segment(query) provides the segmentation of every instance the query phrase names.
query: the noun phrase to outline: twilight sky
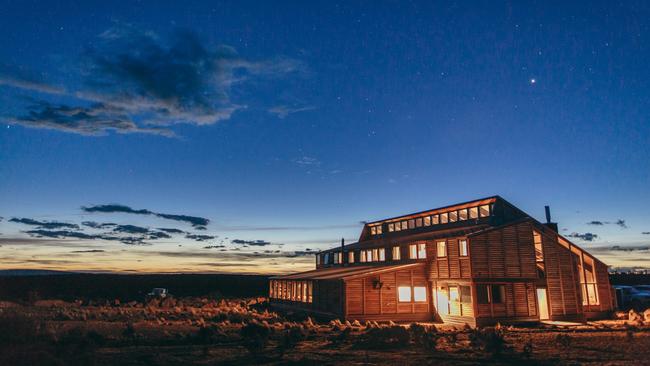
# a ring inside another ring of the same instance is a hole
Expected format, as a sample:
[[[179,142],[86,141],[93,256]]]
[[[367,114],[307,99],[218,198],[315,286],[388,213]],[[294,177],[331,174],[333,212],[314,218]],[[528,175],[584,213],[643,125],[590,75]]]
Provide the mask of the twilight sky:
[[[550,205],[563,233],[615,268],[650,268],[650,5],[647,1],[558,2],[285,2],[146,1],[126,2],[0,1],[0,253],[0,269],[17,268],[110,271],[282,273],[312,268],[315,260],[309,252],[330,247],[341,239],[356,241],[363,222],[498,194],[542,221],[544,205]]]

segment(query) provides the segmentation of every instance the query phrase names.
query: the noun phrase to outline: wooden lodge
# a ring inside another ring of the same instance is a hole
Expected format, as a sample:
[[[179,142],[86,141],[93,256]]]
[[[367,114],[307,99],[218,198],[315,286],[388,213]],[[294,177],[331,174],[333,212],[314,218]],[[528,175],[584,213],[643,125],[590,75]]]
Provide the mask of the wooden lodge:
[[[547,320],[583,321],[603,316],[612,311],[615,305],[606,265],[558,233],[557,224],[551,223],[548,207],[546,211],[547,223],[541,223],[498,196],[368,223],[364,225],[358,242],[330,249],[316,254],[316,270],[270,278],[270,302],[275,308],[306,312],[319,316],[351,320],[435,321],[476,326]]]

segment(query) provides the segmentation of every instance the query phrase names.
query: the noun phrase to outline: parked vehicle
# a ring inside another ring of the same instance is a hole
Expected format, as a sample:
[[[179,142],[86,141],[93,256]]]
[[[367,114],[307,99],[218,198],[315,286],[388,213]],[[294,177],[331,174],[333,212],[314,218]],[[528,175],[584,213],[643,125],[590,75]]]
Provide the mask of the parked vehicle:
[[[627,309],[631,308],[639,311],[644,309],[650,307],[650,285],[629,286],[621,285],[615,285],[616,295],[619,309]]]
[[[156,299],[163,299],[169,296],[170,296],[167,289],[165,288],[155,288],[145,296],[147,300]]]

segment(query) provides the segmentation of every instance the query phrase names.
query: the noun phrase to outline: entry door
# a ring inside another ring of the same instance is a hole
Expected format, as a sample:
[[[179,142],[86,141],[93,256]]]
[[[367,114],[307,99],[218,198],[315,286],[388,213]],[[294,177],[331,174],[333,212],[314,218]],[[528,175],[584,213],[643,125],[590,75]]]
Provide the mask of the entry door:
[[[549,318],[548,304],[547,295],[547,289],[545,288],[537,288],[537,300],[539,312],[540,320],[548,320]]]
[[[450,288],[449,286],[449,303],[450,315],[460,315],[460,303],[459,288],[455,286],[451,286]]]

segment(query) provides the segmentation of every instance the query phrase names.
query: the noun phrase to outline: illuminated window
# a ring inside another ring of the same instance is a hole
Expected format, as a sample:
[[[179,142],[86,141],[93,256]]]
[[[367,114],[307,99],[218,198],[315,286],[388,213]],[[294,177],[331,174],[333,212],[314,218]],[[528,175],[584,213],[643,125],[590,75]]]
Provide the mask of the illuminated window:
[[[453,211],[449,213],[449,222],[456,222],[458,219],[458,215],[457,211]]]
[[[581,257],[582,259],[582,266],[578,266],[580,271],[581,267],[584,273],[580,275],[580,279],[582,287],[582,291],[583,305],[598,305],[599,303],[595,273],[594,261],[591,257],[587,256],[582,253]]]
[[[311,303],[312,303],[313,297],[313,283],[314,282],[310,281],[308,283],[308,302]]]
[[[409,221],[408,219],[408,228],[411,229],[415,228],[415,221],[414,219],[410,219]]]
[[[303,301],[302,298],[303,293],[302,288],[302,282],[300,281],[301,282],[297,282],[296,287],[297,291],[295,300],[301,302]]]
[[[458,211],[459,215],[458,216],[459,220],[462,221],[467,220],[468,216],[467,209],[463,209]]]
[[[473,207],[469,209],[469,217],[470,219],[474,219],[478,218],[478,207]]]
[[[348,253],[348,263],[354,263],[355,255],[354,257],[354,252],[352,251]]]
[[[411,302],[411,287],[409,286],[399,286],[398,289],[398,294],[399,302]]]
[[[462,257],[464,257],[468,256],[468,252],[467,241],[465,240],[459,240],[459,255]]]
[[[414,301],[417,302],[426,302],[426,287],[422,286],[417,286],[413,287],[413,293]]]
[[[533,231],[533,235],[535,251],[536,262],[541,263],[539,262],[544,262],[544,257],[542,243],[542,238],[539,232],[535,231]]]
[[[378,249],[372,249],[372,255],[373,261],[378,261],[379,259],[378,253]]]
[[[364,263],[367,262],[366,253],[366,251],[362,250],[360,252],[360,262]]]
[[[424,226],[430,226],[431,224],[431,218],[430,216],[426,216],[425,218],[424,216]]]
[[[437,311],[442,315],[448,315],[449,313],[449,296],[448,291],[446,287],[441,287],[436,291],[437,295]]]
[[[415,226],[418,227],[422,227],[423,222],[422,218],[417,218],[415,222]]]
[[[435,225],[439,224],[439,215],[433,215],[432,218],[432,224]]]
[[[385,249],[383,248],[379,248],[378,253],[378,260],[381,261],[385,261]]]
[[[443,213],[441,214],[440,215],[440,222],[441,224],[445,224],[448,223],[448,213]]]
[[[394,225],[393,223],[389,223],[388,226],[388,230],[389,232],[393,232],[394,230]]]
[[[373,262],[375,258],[373,256],[373,251],[371,250],[367,250],[366,252],[366,256],[367,262]]]
[[[402,223],[398,222],[394,224],[395,230],[396,231],[401,231],[401,224]]]
[[[375,228],[374,226],[370,228],[371,234],[372,235],[376,235],[376,226]]]
[[[333,255],[333,260],[334,264],[338,264],[339,262],[340,256],[339,258],[339,253],[332,253]]]
[[[419,259],[423,259],[426,258],[426,244],[422,243],[420,244],[418,244],[418,252],[417,254]]]
[[[394,246],[392,249],[392,259],[395,260],[400,260],[400,247],[398,246]]]
[[[447,255],[446,241],[439,241],[437,242],[436,243],[436,256],[439,257],[446,257]]]
[[[479,213],[480,217],[486,217],[490,215],[490,210],[489,205],[483,205],[479,207]]]
[[[377,234],[382,234],[383,230],[381,225],[380,225],[376,227]]]
[[[404,230],[408,229],[408,225],[407,221],[402,221],[401,226],[402,224],[402,230]]]
[[[412,259],[417,259],[417,246],[416,244],[412,244],[410,245],[409,246],[409,258]]]

